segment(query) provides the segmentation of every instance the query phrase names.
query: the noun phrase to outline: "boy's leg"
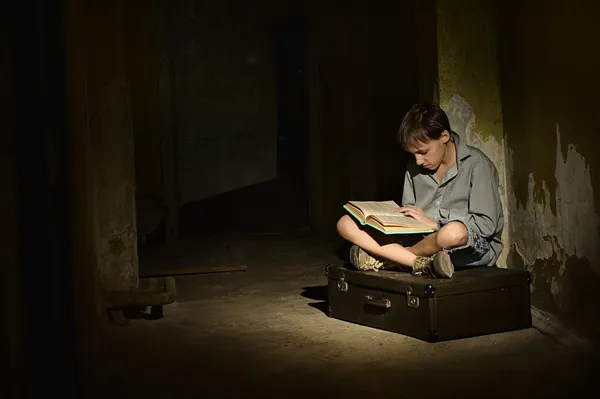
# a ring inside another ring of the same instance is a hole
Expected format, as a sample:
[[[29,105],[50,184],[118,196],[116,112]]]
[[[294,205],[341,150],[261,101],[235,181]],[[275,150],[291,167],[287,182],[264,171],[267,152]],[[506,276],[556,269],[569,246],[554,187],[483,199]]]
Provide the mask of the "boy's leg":
[[[464,224],[456,221],[452,221],[445,225],[437,232],[430,234],[414,245],[408,248],[412,253],[418,256],[432,256],[445,249],[460,247],[467,245],[469,236],[468,230]]]
[[[352,217],[345,215],[337,222],[337,229],[340,236],[359,247],[353,249],[357,256],[361,255],[360,251],[361,249],[376,257],[404,266],[411,268],[419,268],[425,266],[426,263],[424,258],[416,255],[398,243],[393,241],[387,237],[379,237],[379,241],[375,239],[372,235],[361,229],[361,227],[356,223]]]
[[[412,266],[416,257],[413,253],[399,244],[394,242],[385,242],[383,237],[379,239],[384,242],[381,244],[367,232],[361,229],[357,223],[349,215],[345,215],[337,222],[337,229],[339,234],[345,239],[366,251],[374,255],[399,264],[407,266]]]
[[[465,268],[489,265],[494,255],[487,240],[483,238],[475,231],[469,229],[462,223],[457,221],[453,221],[444,226],[436,233],[430,235],[407,249],[419,256],[430,256],[434,251],[438,251],[434,256],[433,268],[436,274],[445,274],[449,278],[454,272],[455,267]]]
[[[433,266],[435,273],[439,276],[449,278],[454,274],[454,265],[450,256],[446,249],[457,248],[461,248],[467,245],[469,240],[469,233],[467,228],[464,224],[454,221],[445,225],[437,232],[430,234],[408,249],[416,255],[426,257],[433,256]]]

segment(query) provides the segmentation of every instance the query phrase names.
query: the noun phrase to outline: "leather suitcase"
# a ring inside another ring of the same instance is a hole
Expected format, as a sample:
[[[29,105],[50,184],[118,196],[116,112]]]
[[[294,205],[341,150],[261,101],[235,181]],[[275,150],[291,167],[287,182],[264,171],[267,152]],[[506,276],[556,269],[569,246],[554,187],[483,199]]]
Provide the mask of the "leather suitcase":
[[[526,271],[491,267],[482,267],[459,271],[450,279],[430,279],[426,277],[413,276],[409,273],[396,271],[359,271],[346,266],[327,265],[326,270],[328,281],[329,317],[402,334],[430,342],[443,341],[522,329],[531,327],[530,273]]]

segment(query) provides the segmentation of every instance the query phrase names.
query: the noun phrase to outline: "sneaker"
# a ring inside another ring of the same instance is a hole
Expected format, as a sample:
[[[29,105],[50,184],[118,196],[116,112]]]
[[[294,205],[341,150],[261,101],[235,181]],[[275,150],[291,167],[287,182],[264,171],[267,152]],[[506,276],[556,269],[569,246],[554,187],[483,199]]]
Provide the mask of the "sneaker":
[[[379,260],[372,256],[360,247],[353,245],[350,249],[350,263],[354,266],[359,270],[364,271],[377,271],[382,268],[385,268],[389,262]]]
[[[412,274],[416,276],[425,276],[429,278],[451,278],[454,272],[454,267],[447,252],[440,251],[434,257],[426,257],[418,256],[414,261]]]
[[[454,266],[448,253],[444,251],[439,251],[433,258],[433,265],[434,273],[440,278],[452,278],[454,271]]]
[[[433,258],[429,257],[417,256],[413,263],[412,272],[413,276],[420,276],[433,277],[433,272],[432,268]]]

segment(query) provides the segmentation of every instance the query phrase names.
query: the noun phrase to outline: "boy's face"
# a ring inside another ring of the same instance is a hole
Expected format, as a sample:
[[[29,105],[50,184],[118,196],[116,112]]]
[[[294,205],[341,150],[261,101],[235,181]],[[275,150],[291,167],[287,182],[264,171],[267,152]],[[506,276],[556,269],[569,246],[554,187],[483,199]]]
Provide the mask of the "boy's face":
[[[431,171],[436,171],[444,159],[446,152],[447,144],[450,138],[450,134],[445,130],[441,135],[439,139],[433,139],[426,142],[409,142],[405,150],[414,155],[417,165]]]

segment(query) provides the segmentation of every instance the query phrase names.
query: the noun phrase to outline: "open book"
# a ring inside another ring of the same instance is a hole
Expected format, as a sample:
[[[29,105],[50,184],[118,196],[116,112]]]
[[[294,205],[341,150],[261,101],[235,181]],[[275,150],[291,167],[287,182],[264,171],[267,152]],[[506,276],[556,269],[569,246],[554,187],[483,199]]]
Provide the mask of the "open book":
[[[405,216],[398,212],[399,205],[392,201],[350,201],[343,206],[347,211],[363,225],[368,225],[386,234],[406,234],[429,233],[434,232],[431,228],[425,225],[411,217]]]

